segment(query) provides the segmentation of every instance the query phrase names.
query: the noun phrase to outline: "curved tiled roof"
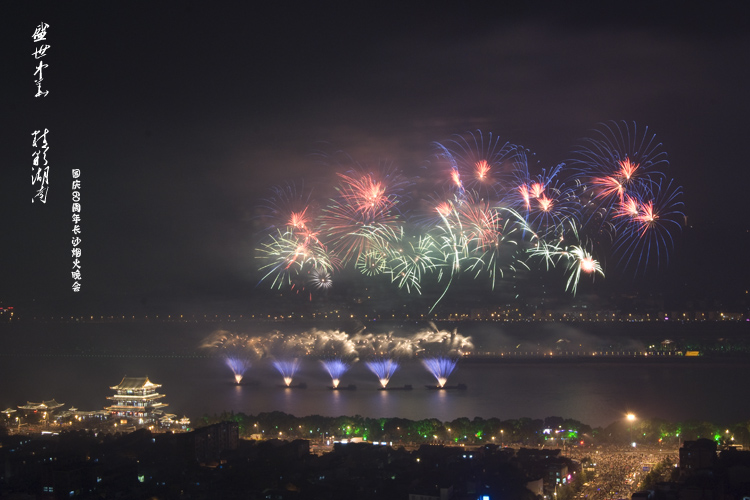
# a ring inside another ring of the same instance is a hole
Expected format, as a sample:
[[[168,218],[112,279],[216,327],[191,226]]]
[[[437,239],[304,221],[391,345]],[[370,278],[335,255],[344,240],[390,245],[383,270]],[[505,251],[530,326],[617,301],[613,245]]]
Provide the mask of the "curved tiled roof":
[[[150,388],[156,388],[161,387],[161,384],[155,384],[150,381],[147,377],[124,377],[120,383],[116,386],[110,387],[110,389],[115,390],[132,390]]]

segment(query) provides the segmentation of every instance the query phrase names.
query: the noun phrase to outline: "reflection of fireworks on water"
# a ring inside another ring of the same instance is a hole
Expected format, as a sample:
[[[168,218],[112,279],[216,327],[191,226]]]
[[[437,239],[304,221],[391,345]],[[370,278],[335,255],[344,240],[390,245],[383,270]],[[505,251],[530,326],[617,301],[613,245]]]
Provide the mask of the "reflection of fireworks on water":
[[[350,365],[343,361],[339,359],[334,359],[332,360],[322,360],[321,362],[326,370],[332,378],[332,383],[334,388],[337,388],[340,382],[340,379],[343,375],[350,367]]]
[[[383,359],[369,361],[365,362],[369,370],[377,376],[383,388],[387,386],[391,377],[399,367],[398,362],[392,359],[387,358]]]
[[[240,384],[243,378],[245,372],[250,368],[251,364],[249,360],[240,358],[231,357],[227,357],[225,361],[227,365],[232,371],[234,375],[237,384]]]
[[[458,360],[442,357],[435,357],[433,358],[427,358],[422,360],[422,363],[429,372],[436,378],[439,387],[444,387],[448,378],[455,368]]]
[[[282,376],[285,384],[288,388],[292,384],[293,378],[299,367],[300,361],[296,358],[289,360],[274,360],[272,363],[273,365]]]

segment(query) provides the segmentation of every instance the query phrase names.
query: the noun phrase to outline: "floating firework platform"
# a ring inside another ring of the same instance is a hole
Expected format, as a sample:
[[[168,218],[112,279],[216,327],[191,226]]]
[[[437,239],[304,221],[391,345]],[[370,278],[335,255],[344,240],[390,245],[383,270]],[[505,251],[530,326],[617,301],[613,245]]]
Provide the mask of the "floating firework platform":
[[[355,390],[357,389],[356,385],[352,384],[351,384],[347,386],[340,386],[336,387],[328,386],[329,391],[330,390]]]
[[[238,383],[234,381],[230,382],[227,382],[227,385],[236,386],[234,387],[245,386],[251,386],[256,387],[260,385],[260,382],[257,380],[242,380],[242,381]]]
[[[379,387],[378,390],[389,391],[410,390],[414,389],[413,388],[411,384],[407,384],[406,385],[398,387]]]
[[[293,389],[307,389],[307,384],[303,382],[303,383],[287,385],[279,385],[278,387],[284,388],[285,390],[286,388]]]
[[[465,384],[461,383],[461,384],[446,386],[440,386],[426,385],[425,387],[429,390],[467,390],[467,386]]]

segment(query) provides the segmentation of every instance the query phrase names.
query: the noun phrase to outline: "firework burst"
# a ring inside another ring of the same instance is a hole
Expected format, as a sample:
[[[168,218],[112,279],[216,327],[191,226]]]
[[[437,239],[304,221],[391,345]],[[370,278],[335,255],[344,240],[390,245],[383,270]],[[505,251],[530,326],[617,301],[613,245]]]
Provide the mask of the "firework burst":
[[[500,184],[511,176],[515,166],[515,160],[516,146],[501,141],[490,133],[486,135],[479,131],[474,131],[461,136],[455,136],[450,140],[443,143],[434,143],[438,160],[449,167],[451,183],[461,195],[467,190],[477,192],[484,196],[496,196]]]
[[[277,188],[261,203],[267,234],[256,249],[262,281],[277,289],[286,288],[324,294],[332,285],[334,271],[337,282],[347,276],[343,271],[351,265],[364,277],[387,275],[394,286],[412,293],[425,293],[425,283],[436,284],[438,296],[429,311],[434,310],[460,276],[486,280],[493,291],[500,279],[508,279],[538,257],[547,271],[564,262],[567,291],[575,294],[581,276],[605,274],[595,255],[637,275],[666,264],[675,245],[673,234],[682,227],[682,189],[666,177],[667,156],[653,134],[626,122],[603,123],[576,147],[567,162],[531,173],[529,166],[530,151],[478,131],[433,143],[433,186],[428,186],[424,179],[410,179],[388,162],[371,168],[350,160],[333,162],[342,169],[335,174],[334,197],[318,205],[308,191],[290,184]],[[442,194],[420,195],[442,187]],[[434,273],[435,280],[424,279]]]
[[[639,199],[625,197],[616,214],[620,219],[617,225],[618,235],[614,243],[614,252],[620,256],[619,263],[623,268],[635,269],[636,273],[646,271],[649,266],[658,267],[667,263],[669,254],[674,245],[672,232],[680,230],[684,215],[681,210],[683,204],[681,200],[682,188],[668,183],[657,183]]]

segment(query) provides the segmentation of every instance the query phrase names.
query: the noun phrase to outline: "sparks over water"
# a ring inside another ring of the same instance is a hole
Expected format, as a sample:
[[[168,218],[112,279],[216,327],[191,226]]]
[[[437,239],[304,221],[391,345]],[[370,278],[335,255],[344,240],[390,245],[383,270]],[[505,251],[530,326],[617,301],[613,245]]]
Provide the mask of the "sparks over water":
[[[329,374],[331,376],[333,389],[339,387],[340,380],[343,375],[350,367],[350,365],[339,359],[335,359],[331,360],[320,360],[325,369]]]
[[[300,360],[295,358],[296,359],[284,360],[274,360],[272,363],[273,365],[282,376],[284,382],[287,387],[291,386],[294,376],[299,368]]]
[[[371,372],[377,376],[382,388],[386,388],[392,376],[398,368],[399,366],[398,362],[392,359],[386,358],[377,360],[367,361],[366,365]]]
[[[439,357],[435,358],[427,358],[422,360],[422,363],[425,367],[436,379],[439,387],[444,387],[448,378],[455,368],[457,363],[456,359]]]
[[[236,383],[240,384],[243,378],[245,372],[250,368],[251,364],[247,359],[239,358],[227,357],[225,360],[226,363],[233,372]]]

